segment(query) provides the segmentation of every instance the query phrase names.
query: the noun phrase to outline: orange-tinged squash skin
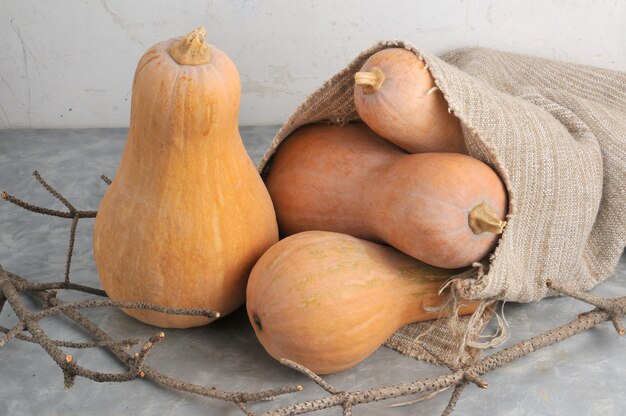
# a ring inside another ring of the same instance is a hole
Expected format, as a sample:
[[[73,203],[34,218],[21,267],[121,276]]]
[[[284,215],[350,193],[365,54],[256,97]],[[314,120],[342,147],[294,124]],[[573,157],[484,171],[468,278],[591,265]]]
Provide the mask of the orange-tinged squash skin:
[[[396,330],[408,323],[439,318],[440,312],[429,312],[424,309],[437,308],[446,301],[446,295],[438,295],[437,292],[446,279],[461,271],[439,269],[417,261],[391,248],[343,234],[319,231],[308,231],[291,236],[272,246],[259,260],[252,270],[247,289],[247,310],[250,321],[259,340],[270,355],[276,359],[286,358],[299,363],[319,374],[333,373],[352,367],[369,356]],[[467,314],[476,310],[477,302],[462,301],[461,314]]]
[[[410,153],[427,152],[450,152],[467,153],[461,126],[459,119],[448,111],[448,104],[441,92],[436,89],[434,79],[425,65],[413,52],[402,48],[389,48],[380,51],[369,57],[360,70],[359,74],[370,74],[375,67],[383,74],[384,79],[376,91],[368,85],[359,85],[358,74],[355,79],[354,100],[355,107],[361,119],[374,131]]]
[[[147,302],[176,308],[204,308],[217,311],[223,316],[244,303],[247,278],[254,263],[279,237],[271,199],[255,167],[246,152],[239,134],[237,121],[240,93],[240,82],[237,70],[226,54],[209,44],[210,62],[199,65],[179,65],[167,52],[174,39],[155,45],[146,52],[138,64],[133,83],[130,127],[127,142],[118,171],[100,205],[94,228],[94,256],[102,285],[112,299],[137,302]],[[161,327],[183,328],[207,324],[209,318],[167,314],[137,310],[124,310],[130,315],[144,322]]]
[[[500,178],[489,166],[467,155],[452,153],[409,154],[377,135],[361,122],[344,126],[328,125],[310,125],[299,129],[283,142],[272,159],[266,177],[266,184],[274,202],[281,234],[289,235],[308,230],[335,231],[374,241],[386,243],[419,260],[438,267],[449,268],[464,267],[482,259],[492,250],[499,236],[492,232],[475,233],[469,223],[469,213],[483,202],[492,209],[500,221],[504,219],[507,211],[507,192]]]

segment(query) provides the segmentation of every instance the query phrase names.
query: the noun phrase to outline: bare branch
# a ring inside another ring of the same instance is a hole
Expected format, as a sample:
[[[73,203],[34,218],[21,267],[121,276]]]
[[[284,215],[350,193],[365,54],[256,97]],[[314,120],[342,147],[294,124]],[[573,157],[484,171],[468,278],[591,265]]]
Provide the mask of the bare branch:
[[[323,389],[331,394],[338,394],[342,393],[324,380],[319,376],[312,371],[302,365],[288,359],[282,358],[280,361],[281,364],[301,373],[309,378],[317,384]]]
[[[603,310],[595,310],[580,315],[574,320],[569,323],[490,355],[465,369],[459,370],[451,374],[404,383],[345,393],[302,402],[286,407],[279,408],[267,413],[267,415],[277,416],[294,415],[316,411],[336,406],[341,406],[345,399],[343,395],[348,395],[353,405],[362,404],[441,389],[445,387],[459,384],[466,381],[468,374],[480,376],[527,355],[539,349],[546,347],[592,328],[600,323],[611,319],[609,313]],[[620,307],[626,306],[626,297],[614,299]]]
[[[254,416],[254,413],[247,408],[246,402],[235,402],[235,403],[242,411],[242,412],[248,416]]]
[[[457,384],[454,389],[451,396],[449,401],[441,416],[447,416],[451,415],[461,395],[465,388],[469,384],[466,382],[462,382],[464,383]]]
[[[66,354],[48,337],[25,307],[7,274],[0,268],[0,287],[9,304],[20,320],[20,322],[31,334],[33,340],[43,348],[46,352],[57,364],[62,369],[64,376],[64,383],[67,388],[71,388],[76,377],[78,376],[101,382],[118,382],[127,381],[136,378],[137,374],[131,371],[123,373],[107,373],[94,371],[78,365],[71,355]]]
[[[169,377],[153,368],[143,365],[142,370],[144,374],[144,378],[166,387],[211,398],[238,403],[246,403],[270,399],[280,395],[301,391],[302,385],[287,386],[255,392],[229,392],[210,387],[202,386]],[[130,355],[123,348],[118,347],[118,343],[99,327],[75,309],[59,309],[59,311],[71,319],[99,342],[103,343],[106,347],[116,358],[130,369],[134,364],[134,356]],[[48,304],[52,307],[58,307],[66,304],[49,293],[44,291],[28,292],[27,293],[44,304]],[[2,279],[3,273],[16,283],[24,283],[25,279],[13,273],[5,272],[0,266],[0,282]],[[72,376],[67,376],[66,381],[71,382]]]
[[[130,369],[130,373],[137,375],[142,378],[145,376],[143,369],[144,362],[147,355],[152,349],[156,344],[165,338],[165,332],[160,332],[150,338],[142,347],[139,352],[134,353],[134,363]]]
[[[14,327],[10,329],[2,327],[4,329],[6,329],[6,331],[1,331],[5,334],[4,336],[0,338],[0,347],[2,347],[14,337],[18,337],[20,333],[24,330],[25,326],[23,322],[19,322],[19,323],[14,326]]]
[[[71,223],[69,240],[68,249],[66,257],[66,263],[64,275],[64,280],[66,283],[70,283],[70,270],[73,251],[75,242],[75,238],[77,227],[78,222],[80,217],[76,215],[72,218],[72,223]]]
[[[545,285],[560,293],[597,307],[598,309],[606,311],[610,316],[612,322],[618,334],[622,335],[626,334],[626,331],[621,321],[625,313],[625,307],[614,299],[605,299],[589,293],[566,288],[557,282],[548,279]]]
[[[62,195],[55,189],[44,180],[39,173],[35,170],[32,174],[41,185],[52,195],[68,208],[69,213],[74,213],[77,211],[75,207]]]
[[[56,289],[74,290],[106,297],[105,291],[69,282],[70,270],[77,226],[79,218],[94,218],[98,212],[77,210],[66,198],[53,188],[35,171],[33,175],[44,188],[67,207],[68,212],[58,211],[32,205],[5,192],[0,192],[0,197],[29,211],[72,220],[63,282],[33,283],[0,268],[0,313],[7,302],[20,320],[13,328],[0,327],[0,347],[13,338],[39,344],[63,371],[65,386],[70,388],[78,376],[96,381],[119,382],[145,378],[165,387],[233,403],[248,416],[253,414],[247,405],[251,402],[271,399],[276,396],[303,390],[301,385],[287,386],[256,392],[223,391],[216,388],[197,385],[169,377],[144,364],[148,354],[166,335],[161,332],[148,339],[136,353],[129,354],[129,347],[140,342],[135,339],[115,340],[77,310],[84,308],[114,307],[150,310],[164,313],[203,316],[216,319],[220,313],[198,309],[175,309],[152,304],[115,301],[108,299],[65,303],[56,298]],[[271,410],[267,415],[292,415],[312,412],[332,407],[341,407],[344,415],[352,415],[353,406],[410,395],[429,393],[415,400],[398,405],[426,400],[445,389],[455,387],[443,416],[449,415],[454,409],[465,386],[470,382],[486,389],[487,385],[480,377],[485,374],[531,353],[594,327],[604,321],[611,320],[620,334],[626,332],[621,322],[626,311],[626,298],[606,299],[563,287],[551,280],[546,284],[556,291],[596,306],[595,310],[581,314],[569,323],[495,353],[462,368],[449,367],[450,374],[403,383],[353,391],[340,391],[310,370],[295,362],[282,359],[281,363],[299,372],[315,382],[330,395]],[[79,365],[72,355],[64,353],[60,348],[89,348],[106,347],[128,370],[121,373],[107,373],[95,371]],[[64,314],[93,337],[95,341],[83,342],[52,340],[39,325],[39,320],[59,313]],[[32,297],[43,303],[44,309],[32,314],[19,296],[19,291]],[[109,185],[112,181],[102,174],[101,179]]]
[[[91,341],[89,342],[79,342],[59,340],[52,340],[53,343],[59,347],[62,347],[74,349],[82,349],[106,347],[112,347],[129,349],[131,346],[139,344],[142,341],[133,337],[128,339],[124,339],[110,343],[110,342]],[[30,336],[20,333],[16,333],[15,338],[25,342],[36,343],[36,341]],[[0,325],[0,332],[7,334],[10,329]]]
[[[36,283],[27,281],[23,282],[15,282],[14,285],[17,291],[30,291],[30,292],[62,289],[78,291],[103,297],[108,297],[104,290],[78,284],[65,282]],[[10,276],[11,276],[11,272],[5,272]]]
[[[132,302],[114,301],[107,298],[102,300],[92,300],[67,303],[57,306],[49,307],[41,311],[31,315],[31,319],[38,321],[42,319],[53,315],[59,312],[71,309],[81,309],[107,307],[114,307],[130,309],[137,309],[154,311],[168,314],[177,315],[203,316],[209,318],[219,318],[221,313],[203,309],[192,309],[174,308],[141,302]]]
[[[95,218],[98,211],[85,211],[79,210],[74,213],[54,210],[33,205],[22,200],[12,195],[5,191],[2,192],[0,192],[0,197],[5,200],[28,211],[44,215],[65,218],[74,218],[76,215],[80,218]]]
[[[176,315],[204,316],[208,318],[220,318],[219,312],[212,311],[204,309],[187,309],[166,307],[159,305],[141,302],[133,302],[115,301],[108,299],[102,300],[94,300],[65,303],[56,307],[49,307],[37,313],[31,315],[31,318],[37,321],[68,309],[77,309],[107,307],[117,307],[131,309],[138,309],[147,310]],[[52,289],[71,289],[106,297],[106,292],[98,289],[72,283],[61,282],[49,283],[32,283],[17,275],[6,271],[0,267],[0,280],[3,274],[13,281],[13,290],[20,291],[44,291]],[[50,293],[46,298],[50,298]]]
[[[15,274],[4,271],[0,265],[0,312],[6,301],[10,304],[20,320],[17,326],[11,329],[0,326],[0,333],[4,333],[3,343],[14,337],[21,340],[39,344],[63,371],[65,388],[71,388],[77,376],[87,378],[95,381],[120,382],[144,377],[166,387],[203,396],[232,402],[247,414],[253,415],[247,408],[247,403],[262,400],[271,400],[276,396],[303,390],[301,385],[280,387],[256,392],[228,392],[194,384],[171,378],[145,365],[145,360],[148,354],[165,335],[161,332],[150,338],[139,351],[130,356],[126,351],[139,340],[115,340],[77,311],[77,309],[112,306],[116,307],[157,311],[162,313],[204,316],[211,318],[218,318],[220,313],[201,309],[184,309],[172,308],[140,302],[124,302],[107,299],[65,303],[56,298],[56,289],[64,289],[75,290],[106,297],[106,293],[101,290],[78,284],[71,283],[69,277],[77,224],[80,218],[94,218],[98,212],[77,210],[66,198],[53,188],[36,172],[36,171],[32,173],[41,185],[68,208],[69,212],[48,209],[30,204],[5,192],[0,193],[0,197],[29,211],[46,215],[72,219],[66,262],[64,282],[32,283]],[[105,347],[112,353],[127,367],[128,371],[121,373],[106,373],[94,371],[77,364],[73,356],[63,353],[60,347],[80,348]],[[39,325],[39,320],[62,312],[97,340],[89,342],[78,342],[55,340],[49,338]],[[36,313],[29,313],[17,292],[23,292],[41,301],[45,309]],[[108,185],[112,181],[103,174],[101,178]],[[28,330],[31,335],[23,334],[21,330]]]
[[[449,389],[451,387],[449,386],[450,387],[445,387],[439,390],[436,390],[427,394],[425,394],[413,400],[408,401],[399,403],[395,403],[388,406],[390,407],[402,407],[412,405],[420,402],[429,400],[433,398],[435,396]]]

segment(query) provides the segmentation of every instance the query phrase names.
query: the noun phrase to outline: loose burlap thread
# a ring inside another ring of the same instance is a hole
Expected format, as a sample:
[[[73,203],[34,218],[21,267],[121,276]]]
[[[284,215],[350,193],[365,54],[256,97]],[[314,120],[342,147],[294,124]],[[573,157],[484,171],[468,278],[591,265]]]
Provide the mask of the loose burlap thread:
[[[298,127],[315,122],[342,123],[358,120],[353,102],[354,76],[368,57],[380,50],[392,47],[407,48],[425,62],[453,112],[461,121],[469,154],[494,168],[505,182],[509,195],[507,225],[493,254],[454,282],[453,289],[465,298],[485,300],[478,316],[457,319],[455,329],[444,321],[411,324],[395,333],[385,344],[407,355],[433,362],[459,364],[472,358],[479,334],[493,313],[492,301],[532,302],[555,294],[546,287],[546,280],[551,279],[570,289],[589,290],[612,274],[626,243],[626,73],[479,48],[458,49],[439,57],[423,52],[404,41],[388,41],[379,43],[364,52],[307,98],[280,129],[258,167],[262,175],[266,173],[273,154],[282,141]]]

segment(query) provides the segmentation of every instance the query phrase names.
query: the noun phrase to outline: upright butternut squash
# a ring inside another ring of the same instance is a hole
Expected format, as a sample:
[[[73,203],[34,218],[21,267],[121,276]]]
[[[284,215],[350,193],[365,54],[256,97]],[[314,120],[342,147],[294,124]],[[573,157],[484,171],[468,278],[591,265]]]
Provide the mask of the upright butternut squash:
[[[279,228],[285,236],[308,230],[321,230],[345,233],[361,238],[386,243],[419,260],[438,267],[453,268],[466,266],[485,257],[494,246],[503,228],[507,205],[507,193],[498,175],[486,164],[467,155],[448,153],[409,154],[377,135],[360,122],[342,127],[330,125],[311,125],[299,129],[282,143],[271,161],[266,177],[266,183],[277,213]]]
[[[442,93],[436,88],[434,80],[424,63],[411,51],[401,48],[388,48],[375,53],[366,60],[360,71],[355,74],[354,103],[360,118],[374,131],[410,153],[425,152],[450,152],[467,153],[460,122],[454,115],[448,112],[448,105]]]
[[[149,302],[171,307],[213,309],[225,316],[243,303],[247,278],[254,263],[278,238],[275,216],[270,198],[241,141],[237,122],[240,94],[239,74],[228,56],[215,47],[204,42],[205,31],[200,27],[184,37],[159,43],[148,50],[139,62],[133,83],[130,126],[127,142],[117,174],[101,202],[94,229],[94,255],[102,285],[113,300]],[[147,323],[162,327],[190,327],[208,323],[208,318],[164,314],[149,311],[125,310],[128,314]]]
[[[437,318],[441,312],[431,311],[442,306],[448,295],[439,295],[438,291],[447,278],[459,272],[432,267],[415,260],[390,247],[362,240],[343,234],[318,231],[310,231],[294,235],[282,240],[270,248],[259,260],[252,270],[247,289],[247,310],[250,321],[259,340],[270,355],[276,359],[289,358],[320,374],[332,373],[354,366],[374,352],[394,331],[409,323]],[[460,315],[474,312],[478,303],[461,301]]]

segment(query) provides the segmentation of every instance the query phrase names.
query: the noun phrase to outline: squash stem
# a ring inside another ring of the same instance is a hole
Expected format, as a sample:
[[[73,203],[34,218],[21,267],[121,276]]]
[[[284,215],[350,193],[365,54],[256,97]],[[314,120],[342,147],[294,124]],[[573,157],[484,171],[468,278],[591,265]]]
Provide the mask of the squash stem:
[[[483,202],[472,209],[468,216],[469,226],[475,234],[479,234],[483,232],[490,232],[496,234],[501,234],[507,222],[500,220],[492,208]]]
[[[195,29],[184,37],[179,38],[173,42],[168,51],[171,57],[180,65],[200,65],[208,63],[211,58],[211,52],[208,46],[204,41],[206,34],[205,28],[201,26]]]
[[[377,92],[382,86],[385,80],[385,75],[383,71],[378,67],[374,67],[368,72],[364,71],[355,73],[355,84],[363,87],[363,92],[366,94],[371,94]]]

